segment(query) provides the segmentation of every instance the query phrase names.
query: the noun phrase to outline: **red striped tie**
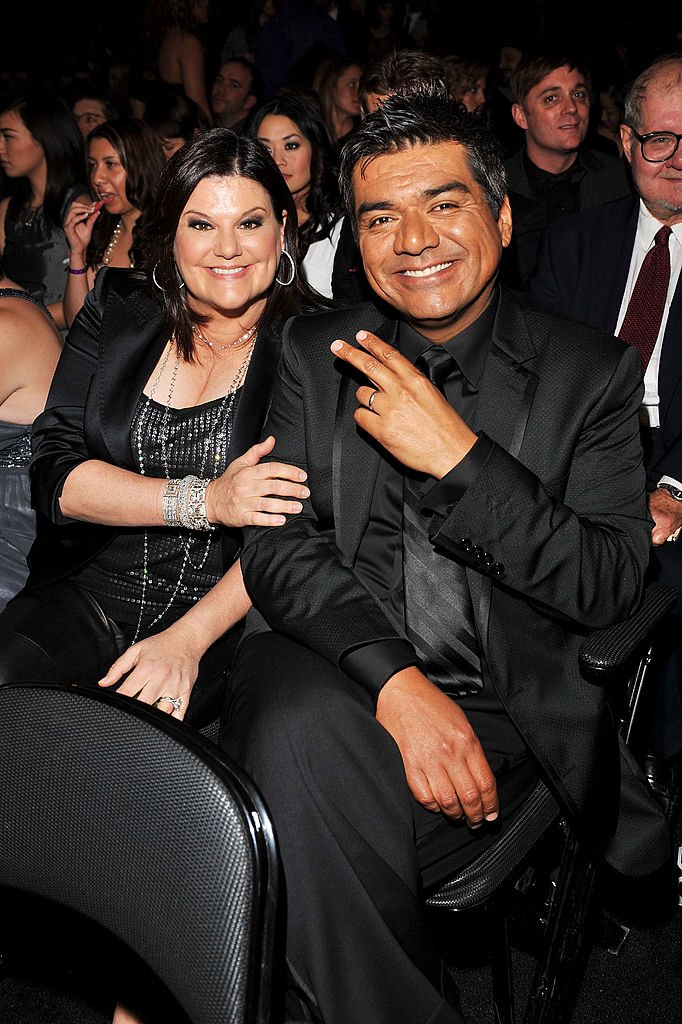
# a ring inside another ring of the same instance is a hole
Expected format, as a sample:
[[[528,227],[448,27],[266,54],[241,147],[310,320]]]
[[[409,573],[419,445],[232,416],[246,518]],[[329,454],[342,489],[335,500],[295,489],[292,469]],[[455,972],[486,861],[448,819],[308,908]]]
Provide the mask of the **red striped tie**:
[[[621,339],[637,348],[640,352],[644,369],[646,369],[657,339],[663,315],[670,279],[670,259],[668,240],[672,229],[668,226],[662,226],[655,236],[654,245],[646,255],[639,272],[619,334]]]

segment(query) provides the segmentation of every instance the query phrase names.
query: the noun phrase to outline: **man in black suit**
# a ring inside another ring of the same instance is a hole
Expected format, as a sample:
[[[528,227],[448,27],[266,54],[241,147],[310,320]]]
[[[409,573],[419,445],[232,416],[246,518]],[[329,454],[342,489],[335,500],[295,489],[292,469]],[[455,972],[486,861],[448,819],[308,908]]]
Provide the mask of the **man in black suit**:
[[[520,298],[497,287],[501,254],[512,232],[499,149],[485,122],[426,88],[412,96],[392,96],[364,120],[344,149],[341,176],[348,210],[356,220],[366,273],[375,292],[394,312],[387,320],[371,305],[292,320],[286,330],[279,378],[267,427],[277,438],[276,454],[307,468],[311,495],[300,514],[277,530],[248,530],[242,560],[245,583],[254,604],[231,680],[221,744],[256,780],[274,817],[287,893],[287,958],[292,984],[310,1019],[332,1024],[455,1024],[460,1021],[426,923],[422,894],[484,849],[505,828],[542,773],[600,855],[624,873],[645,874],[664,861],[669,843],[664,818],[638,771],[620,759],[606,692],[580,677],[577,652],[585,632],[626,616],[638,601],[647,558],[647,527],[637,415],[642,393],[636,353],[612,337],[526,308]]]
[[[682,544],[666,543],[682,525],[682,281],[682,150],[678,147],[682,130],[682,56],[676,54],[658,59],[635,79],[627,95],[621,135],[637,195],[590,210],[552,225],[540,243],[537,271],[530,285],[531,295],[542,304],[605,331],[620,334],[640,268],[662,227],[669,227],[667,242],[670,275],[661,318],[652,339],[655,343],[644,373],[645,393],[642,411],[644,448],[646,455],[648,503],[653,522],[652,571],[664,581],[682,589]],[[669,628],[671,650],[661,669],[656,705],[653,713],[647,769],[653,785],[664,792],[671,782],[659,761],[674,763],[682,751],[682,609],[679,604]]]
[[[505,282],[516,287],[525,288],[535,265],[538,241],[543,231],[552,223],[570,214],[631,194],[624,162],[617,156],[601,152],[585,144],[590,114],[590,84],[587,72],[566,55],[527,56],[513,72],[510,83],[514,101],[511,108],[514,121],[525,133],[525,144],[505,161],[509,194],[514,224],[514,236],[502,264]]]

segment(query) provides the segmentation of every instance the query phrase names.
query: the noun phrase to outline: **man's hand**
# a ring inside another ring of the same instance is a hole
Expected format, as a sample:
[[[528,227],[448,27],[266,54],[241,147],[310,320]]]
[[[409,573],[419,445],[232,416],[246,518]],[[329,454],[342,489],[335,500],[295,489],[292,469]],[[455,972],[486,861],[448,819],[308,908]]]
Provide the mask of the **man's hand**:
[[[480,743],[463,711],[417,668],[413,666],[396,673],[383,687],[378,697],[376,718],[397,742],[403,761],[408,785],[415,799],[430,811],[443,813],[453,818],[465,817],[470,827],[479,827],[484,820],[493,821],[499,810],[495,778],[489,766]]]
[[[394,348],[368,332],[360,331],[355,338],[363,348],[355,348],[339,340],[332,342],[331,350],[335,356],[348,363],[368,377],[373,386],[361,386],[357,391],[359,406],[355,413],[355,421],[405,466],[440,480],[462,460],[477,440],[477,435],[472,432],[435,386]]]
[[[648,494],[648,505],[650,514],[654,520],[654,526],[652,530],[652,543],[656,546],[662,544],[682,526],[682,502],[677,501],[663,488],[659,488]]]

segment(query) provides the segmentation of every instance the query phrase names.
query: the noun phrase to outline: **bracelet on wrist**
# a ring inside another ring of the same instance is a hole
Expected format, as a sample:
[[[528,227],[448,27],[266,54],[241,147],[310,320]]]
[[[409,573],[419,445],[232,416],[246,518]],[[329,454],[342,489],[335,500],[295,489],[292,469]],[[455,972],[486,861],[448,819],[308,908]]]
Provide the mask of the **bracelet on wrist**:
[[[162,514],[165,525],[172,527],[183,527],[190,530],[205,532],[213,531],[216,527],[209,522],[206,516],[205,499],[206,488],[210,480],[190,475],[180,479],[171,479],[167,480],[162,497]]]
[[[68,269],[68,273],[72,275],[77,276],[83,275],[87,273],[87,267],[76,269],[69,266]]]

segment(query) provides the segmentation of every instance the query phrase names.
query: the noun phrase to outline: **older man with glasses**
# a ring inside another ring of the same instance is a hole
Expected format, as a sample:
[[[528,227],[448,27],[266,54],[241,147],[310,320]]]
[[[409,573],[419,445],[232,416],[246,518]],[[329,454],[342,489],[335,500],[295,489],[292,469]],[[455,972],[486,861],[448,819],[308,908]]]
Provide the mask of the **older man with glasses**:
[[[682,149],[682,53],[660,56],[633,81],[627,96],[621,134],[625,156],[630,164],[636,195],[570,217],[549,227],[541,241],[536,272],[530,284],[531,295],[539,302],[580,321],[615,333],[641,351],[645,388],[641,417],[652,529],[651,573],[682,590],[682,543],[676,543],[682,524],[682,283]],[[679,603],[669,627],[669,654],[658,670],[658,685],[651,713],[647,774],[674,817],[677,813],[680,763],[682,759],[682,610]]]

